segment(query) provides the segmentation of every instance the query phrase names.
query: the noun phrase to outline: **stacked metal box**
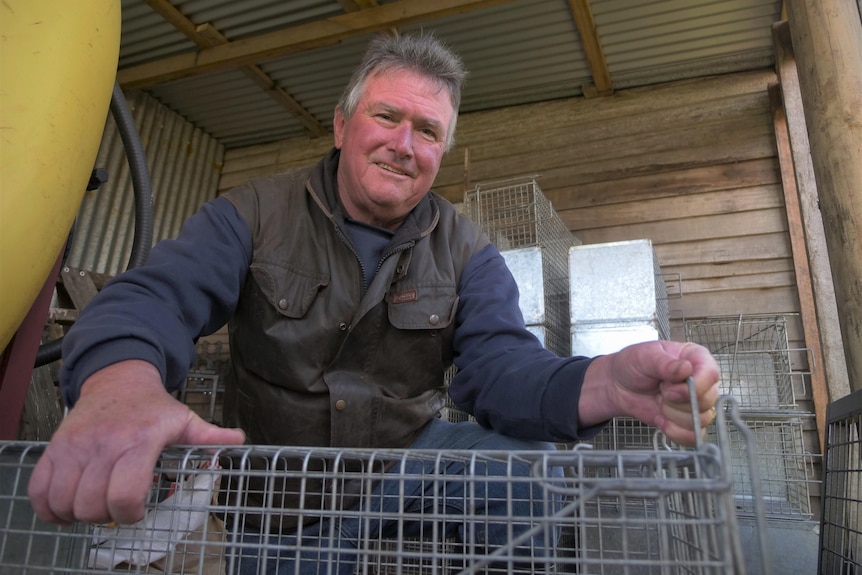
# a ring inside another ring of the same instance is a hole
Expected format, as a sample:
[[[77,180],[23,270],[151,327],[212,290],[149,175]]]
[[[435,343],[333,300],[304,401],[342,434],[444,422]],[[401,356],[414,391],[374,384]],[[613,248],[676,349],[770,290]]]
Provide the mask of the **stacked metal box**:
[[[536,335],[546,348],[563,357],[571,355],[568,328],[569,293],[568,286],[568,250],[579,243],[559,217],[533,177],[515,179],[476,185],[474,190],[465,194],[464,213],[481,226],[501,252],[514,276],[520,292],[519,304],[528,328]]]
[[[667,290],[651,241],[647,239],[577,246],[571,248],[569,252],[570,286],[570,317],[572,354],[590,356],[611,353],[631,344],[658,339],[669,339],[670,331]]]
[[[615,352],[631,344],[669,338],[670,333],[667,289],[657,258],[650,239],[635,240],[576,246],[571,248],[569,254],[570,284],[570,333],[572,354],[592,357]],[[596,449],[654,449],[656,428],[629,417],[617,417],[590,442]]]
[[[803,372],[792,371],[786,317],[782,315],[739,315],[686,320],[686,339],[706,346],[716,359],[720,369],[720,393],[736,397],[743,420],[755,437],[754,445],[759,463],[766,513],[774,519],[809,519],[812,515],[809,487],[814,478],[812,456],[806,452],[803,441],[804,420],[813,415],[798,409],[794,391],[803,385]],[[754,512],[750,481],[744,462],[748,457],[740,445],[731,449],[734,474],[734,490],[740,512],[744,515]],[[743,439],[731,430],[731,441]]]
[[[548,260],[549,256],[544,248],[536,246],[527,248],[507,250],[501,252],[519,288],[519,305],[528,330],[534,334],[544,346],[562,357],[570,356],[570,345],[566,334],[565,323],[567,300],[563,297],[565,290],[560,289],[561,281],[552,278],[551,283],[547,282],[545,268],[553,271],[553,266]]]

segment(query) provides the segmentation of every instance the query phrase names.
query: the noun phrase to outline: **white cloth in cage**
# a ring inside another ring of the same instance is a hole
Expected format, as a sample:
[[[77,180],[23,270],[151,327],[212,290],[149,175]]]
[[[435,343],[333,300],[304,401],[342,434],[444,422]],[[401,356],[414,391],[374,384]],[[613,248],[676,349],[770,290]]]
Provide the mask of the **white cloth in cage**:
[[[87,564],[88,568],[110,569],[122,563],[134,566],[145,566],[163,558],[192,533],[201,528],[207,520],[209,507],[217,481],[215,472],[199,473],[179,483],[175,492],[148,511],[143,519],[133,525],[105,526],[95,527]]]

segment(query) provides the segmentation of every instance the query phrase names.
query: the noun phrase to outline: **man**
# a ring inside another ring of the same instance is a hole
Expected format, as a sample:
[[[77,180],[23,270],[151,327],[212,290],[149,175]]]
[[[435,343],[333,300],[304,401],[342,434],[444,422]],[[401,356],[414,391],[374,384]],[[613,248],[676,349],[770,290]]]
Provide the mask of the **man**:
[[[29,493],[38,516],[47,521],[133,522],[142,516],[152,468],[164,446],[172,444],[259,444],[358,447],[477,449],[550,449],[548,442],[573,441],[594,435],[609,418],[626,414],[658,427],[674,440],[692,444],[696,435],[685,378],[694,377],[701,426],[707,426],[717,394],[718,367],[705,348],[692,344],[649,341],[600,358],[557,358],[526,331],[518,306],[517,288],[498,251],[476,227],[430,190],[445,152],[452,144],[465,71],[459,59],[431,36],[375,39],[335,109],[333,150],[315,166],[252,181],[209,203],[187,221],[178,239],[156,245],[147,264],[117,277],[89,305],[64,341],[63,395],[72,408],[33,472]],[[232,366],[225,397],[226,421],[241,429],[222,429],[204,422],[168,393],[181,385],[194,358],[194,340],[219,328],[229,320]],[[447,392],[480,422],[452,425],[435,418],[444,397],[443,372],[453,361],[459,369]]]

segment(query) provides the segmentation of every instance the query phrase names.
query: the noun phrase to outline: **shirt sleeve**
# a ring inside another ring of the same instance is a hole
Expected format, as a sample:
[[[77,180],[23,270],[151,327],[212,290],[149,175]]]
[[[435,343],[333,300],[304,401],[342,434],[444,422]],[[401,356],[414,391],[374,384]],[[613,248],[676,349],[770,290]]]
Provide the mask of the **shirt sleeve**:
[[[78,398],[80,387],[87,378],[98,370],[123,360],[138,359],[151,363],[159,370],[168,389],[173,391],[181,385],[195,359],[195,343],[198,337],[212,333],[225,324],[232,314],[246,279],[252,255],[252,239],[248,226],[230,202],[223,198],[218,198],[206,204],[185,222],[177,239],[163,240],[154,246],[145,265],[127,271],[113,278],[88,305],[63,340],[63,364],[60,372],[61,388],[66,405],[72,406]]]
[[[473,256],[464,271],[461,282],[454,340],[454,362],[458,369],[450,385],[449,393],[456,405],[475,416],[480,425],[513,437],[556,442],[567,442],[590,438],[600,431],[604,425],[581,429],[578,423],[578,403],[585,372],[592,359],[584,357],[561,358],[543,347],[537,338],[527,330],[518,304],[519,296],[517,284],[496,247],[490,244]]]

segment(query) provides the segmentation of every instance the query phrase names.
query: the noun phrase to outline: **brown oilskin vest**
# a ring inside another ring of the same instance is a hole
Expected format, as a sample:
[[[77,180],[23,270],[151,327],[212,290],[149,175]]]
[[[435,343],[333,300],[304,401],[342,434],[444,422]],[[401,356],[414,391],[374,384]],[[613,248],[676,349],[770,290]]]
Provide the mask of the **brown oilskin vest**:
[[[226,384],[225,423],[243,428],[250,443],[274,445],[397,448],[408,447],[417,434],[442,408],[446,391],[443,375],[452,360],[452,344],[460,276],[469,259],[489,242],[487,237],[449,203],[430,191],[396,232],[365,295],[361,296],[361,266],[342,226],[333,189],[324,189],[324,181],[335,182],[333,153],[317,165],[250,182],[226,194],[252,231],[253,254],[250,272],[229,326],[232,368]],[[273,504],[293,508],[299,502],[286,499]],[[306,507],[320,509],[319,503],[306,500]],[[255,505],[252,487],[246,505]],[[278,530],[292,526],[290,521]]]

